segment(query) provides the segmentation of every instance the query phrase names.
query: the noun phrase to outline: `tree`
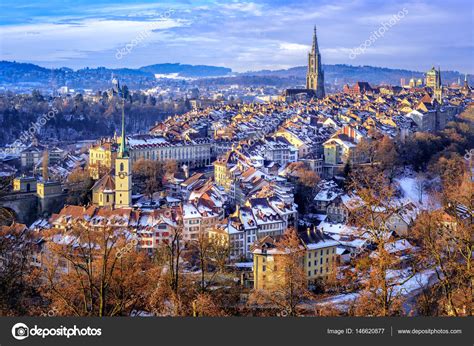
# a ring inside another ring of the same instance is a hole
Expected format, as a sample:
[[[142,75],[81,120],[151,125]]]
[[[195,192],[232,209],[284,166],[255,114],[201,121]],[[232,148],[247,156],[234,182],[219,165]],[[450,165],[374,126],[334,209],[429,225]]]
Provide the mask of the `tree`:
[[[88,171],[80,167],[76,167],[69,175],[67,179],[68,192],[67,203],[73,205],[87,205],[91,200],[91,189],[94,183],[90,176]]]
[[[31,263],[31,258],[36,240],[31,232],[27,229],[25,225],[14,223],[10,226],[4,226],[0,227],[0,257],[1,261],[0,270],[0,315],[4,316],[13,315],[24,315],[32,312],[30,304],[33,299],[38,297],[35,287]]]
[[[295,201],[299,208],[300,213],[305,213],[310,205],[313,198],[316,192],[318,182],[320,181],[318,174],[310,169],[307,165],[301,162],[297,162],[289,165],[288,170],[292,173],[290,173],[296,180]]]
[[[455,153],[446,152],[442,152],[440,156],[436,155],[431,162],[429,167],[429,171],[434,174],[440,177],[443,184],[461,184],[462,179],[465,171],[465,162],[459,154]]]
[[[151,267],[151,262],[146,254],[136,251],[137,239],[126,230],[114,228],[104,225],[91,226],[75,219],[67,230],[51,229],[45,233],[46,246],[42,269],[43,274],[41,291],[44,297],[51,302],[51,306],[61,315],[74,316],[129,316],[132,311],[142,309],[145,304],[145,295],[148,290],[150,282],[148,271]]]
[[[178,172],[178,164],[176,160],[165,160],[164,163],[164,170],[165,174],[170,174],[168,175],[174,174]]]
[[[132,170],[134,177],[135,184],[139,187],[140,191],[142,191],[152,199],[153,199],[153,194],[161,189],[162,189],[162,181],[164,174],[164,169],[163,164],[159,161],[140,159],[133,164]]]
[[[11,209],[0,206],[0,226],[9,225],[11,225],[15,220],[15,214]],[[9,176],[11,177],[0,177],[0,197],[1,197],[7,194],[11,188],[13,180],[13,177]]]
[[[181,264],[183,260],[183,253],[185,249],[185,243],[183,239],[183,231],[182,220],[178,220],[177,226],[172,227],[170,238],[166,242],[162,243],[156,254],[156,260],[158,264],[166,268],[166,281],[169,285],[172,291],[177,294],[179,289],[181,276]]]
[[[42,163],[42,177],[45,182],[49,180],[49,154],[48,150],[45,150],[43,154]]]
[[[394,141],[388,136],[384,136],[381,141],[377,141],[377,148],[375,158],[379,163],[382,169],[387,175],[390,181],[392,181],[395,175],[395,168],[397,167],[399,158]]]
[[[358,160],[366,161],[371,164],[371,165],[375,163],[375,161],[377,153],[377,142],[374,140],[367,138],[362,138],[358,144],[357,143],[356,152],[356,157],[358,158],[357,162],[362,162]]]
[[[199,233],[196,239],[191,240],[190,244],[190,248],[197,258],[198,263],[201,273],[200,289],[203,292],[212,284],[219,273],[224,271],[225,264],[229,257],[229,246],[227,241],[222,241],[221,237],[211,237],[207,230],[199,232]]]
[[[270,307],[279,309],[284,315],[293,316],[297,316],[297,308],[303,301],[312,296],[311,292],[308,289],[308,284],[303,264],[304,262],[304,249],[295,229],[290,228],[285,233],[283,237],[276,243],[276,248],[281,254],[275,262],[273,266],[267,265],[268,275],[274,275],[273,285],[269,289],[254,291],[249,300],[251,304],[255,303],[261,305],[270,305]]]
[[[440,290],[441,298],[437,300],[441,313],[446,315],[463,316],[474,314],[473,298],[474,294],[473,286],[474,272],[472,267],[474,250],[473,239],[474,230],[473,221],[473,186],[470,174],[466,173],[460,185],[448,184],[443,188],[443,198],[446,204],[446,210],[426,211],[418,217],[413,228],[413,232],[421,248],[419,255],[419,260],[425,268],[433,269],[438,279],[433,291]]]
[[[411,275],[404,279],[400,279],[395,275],[390,275],[391,271],[395,269],[398,262],[396,258],[389,253],[388,249],[394,240],[390,228],[390,219],[400,208],[395,197],[395,190],[378,167],[360,167],[354,171],[351,177],[350,189],[358,198],[354,199],[353,206],[354,210],[351,214],[349,222],[358,229],[358,235],[362,238],[367,239],[374,248],[370,256],[362,254],[356,263],[356,271],[363,287],[355,308],[355,314],[363,316],[389,316],[401,314],[402,297],[399,288],[414,275]]]

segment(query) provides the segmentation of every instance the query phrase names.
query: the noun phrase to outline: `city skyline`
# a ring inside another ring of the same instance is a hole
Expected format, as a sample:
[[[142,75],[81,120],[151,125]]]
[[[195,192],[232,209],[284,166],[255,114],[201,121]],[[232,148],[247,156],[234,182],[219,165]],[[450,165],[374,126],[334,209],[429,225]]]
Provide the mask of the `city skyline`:
[[[311,48],[310,31],[317,24],[320,49],[326,64],[366,65],[424,71],[434,65],[440,65],[442,69],[474,73],[472,54],[473,48],[471,11],[462,10],[473,6],[466,1],[454,1],[447,9],[440,1],[408,3],[360,1],[356,3],[317,1],[294,4],[282,1],[248,2],[217,2],[203,1],[191,3],[184,1],[157,4],[149,1],[126,1],[120,4],[108,1],[51,2],[39,4],[34,2],[27,5],[5,0],[0,17],[0,24],[4,33],[0,42],[1,59],[35,63],[47,67],[70,67],[75,69],[85,67],[137,67],[160,63],[174,63],[212,65],[229,67],[238,72],[265,69],[280,69],[306,65],[305,56]],[[117,52],[128,46],[128,53],[118,58]]]

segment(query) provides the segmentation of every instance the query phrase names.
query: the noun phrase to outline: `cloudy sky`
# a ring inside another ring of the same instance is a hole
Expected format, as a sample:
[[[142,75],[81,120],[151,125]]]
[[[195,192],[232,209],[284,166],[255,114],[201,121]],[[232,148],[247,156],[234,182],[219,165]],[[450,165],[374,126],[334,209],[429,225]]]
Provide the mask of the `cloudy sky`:
[[[311,44],[312,28],[316,24],[323,63],[334,64],[339,63],[404,68],[425,71],[433,65],[441,65],[442,69],[474,73],[473,6],[471,0],[413,0],[409,1],[381,0],[348,1],[344,0],[318,1],[269,0],[263,1],[174,1],[44,0],[38,1],[2,0],[0,4],[0,59],[34,63],[44,66],[80,68],[85,67],[138,67],[157,63],[174,62],[225,66],[237,71],[286,68],[306,64],[306,56]],[[368,43],[360,54],[350,54],[364,42]],[[368,41],[374,31],[383,32],[383,36]]]

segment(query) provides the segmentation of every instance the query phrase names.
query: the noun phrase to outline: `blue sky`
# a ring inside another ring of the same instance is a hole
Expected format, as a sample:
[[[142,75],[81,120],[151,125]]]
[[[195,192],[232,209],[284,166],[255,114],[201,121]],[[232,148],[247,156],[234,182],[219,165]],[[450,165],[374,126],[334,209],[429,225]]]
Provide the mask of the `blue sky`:
[[[312,28],[316,23],[323,63],[333,64],[338,63],[404,68],[425,71],[433,65],[441,65],[442,70],[455,70],[474,73],[473,6],[470,0],[372,1],[368,0],[298,1],[150,1],[62,0],[24,1],[2,0],[0,4],[0,59],[34,63],[50,67],[66,66],[74,68],[103,66],[110,67],[138,67],[157,63],[174,62],[225,66],[237,71],[286,68],[306,64],[307,52],[311,44]],[[368,40],[373,32],[385,24],[385,33],[371,42],[361,54],[351,55],[354,49]],[[391,18],[399,13],[405,13],[394,22]],[[129,49],[125,55],[116,52],[125,48]],[[393,24],[387,25],[391,19]]]

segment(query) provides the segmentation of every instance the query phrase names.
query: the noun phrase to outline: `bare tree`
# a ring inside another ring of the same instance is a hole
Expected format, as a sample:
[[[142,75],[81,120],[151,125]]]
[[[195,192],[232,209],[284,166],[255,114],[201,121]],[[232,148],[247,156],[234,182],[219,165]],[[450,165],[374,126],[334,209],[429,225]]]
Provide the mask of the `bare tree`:
[[[267,289],[254,291],[249,300],[250,304],[268,305],[272,308],[276,307],[285,316],[297,316],[297,307],[308,298],[313,297],[311,293],[308,289],[308,283],[304,268],[304,249],[295,229],[288,229],[283,237],[276,244],[276,248],[281,254],[276,257],[273,266],[267,265],[268,276],[273,276],[273,284]]]
[[[31,301],[39,296],[36,291],[34,278],[31,264],[36,240],[31,232],[27,229],[25,225],[14,223],[10,226],[0,226],[0,315],[4,316],[9,315],[17,315],[32,314]]]
[[[80,221],[74,221],[67,231],[52,229],[45,234],[47,245],[43,257],[44,284],[41,289],[44,297],[49,300],[58,313],[63,315],[84,316],[105,316],[130,315],[133,310],[139,309],[144,306],[144,295],[149,284],[149,278],[146,271],[151,267],[151,262],[145,254],[136,252],[136,242],[127,230],[114,228],[104,225],[91,226]]]
[[[466,173],[460,185],[446,185],[443,193],[446,204],[446,211],[442,210],[431,212],[426,212],[419,216],[415,224],[413,231],[421,247],[419,258],[426,268],[430,268],[435,271],[438,281],[435,287],[440,289],[442,296],[438,301],[443,314],[458,316],[474,314],[473,300],[474,292],[473,288],[474,274],[472,266],[474,247],[473,204],[473,184],[470,176]]]
[[[217,275],[224,270],[224,268],[229,256],[229,247],[228,242],[223,241],[218,237],[210,237],[208,230],[199,232],[198,237],[190,242],[190,246],[197,258],[201,273],[200,288],[204,292],[208,286],[214,283]]]
[[[397,276],[389,275],[390,271],[396,269],[397,258],[389,253],[388,249],[394,241],[390,227],[390,218],[401,208],[396,201],[394,188],[377,167],[359,167],[351,176],[350,190],[357,196],[353,203],[354,210],[350,216],[350,223],[358,228],[359,236],[366,239],[375,249],[370,255],[362,255],[357,262],[356,271],[359,275],[362,287],[362,291],[355,308],[355,313],[359,315],[386,316],[401,314],[402,295],[399,288],[415,274],[401,280]]]

